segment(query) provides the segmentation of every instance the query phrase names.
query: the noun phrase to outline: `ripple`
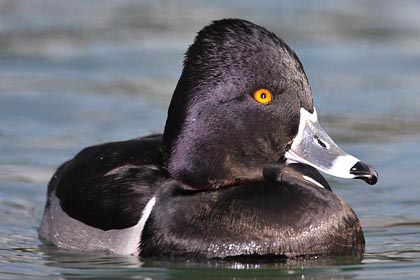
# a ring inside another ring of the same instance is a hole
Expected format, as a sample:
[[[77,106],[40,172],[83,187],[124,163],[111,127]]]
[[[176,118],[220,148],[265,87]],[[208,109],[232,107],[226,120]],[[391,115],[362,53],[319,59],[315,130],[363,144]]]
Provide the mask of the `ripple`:
[[[337,141],[350,142],[355,143],[368,141],[377,143],[395,141],[406,138],[420,137],[420,116],[402,116],[398,117],[392,116],[369,116],[365,115],[361,116],[355,116],[342,116],[338,117],[334,116],[324,116],[325,123],[335,136]]]
[[[42,168],[33,166],[11,165],[2,164],[0,167],[0,181],[12,181],[32,183],[39,184],[47,184],[53,174],[54,170],[46,168]]]

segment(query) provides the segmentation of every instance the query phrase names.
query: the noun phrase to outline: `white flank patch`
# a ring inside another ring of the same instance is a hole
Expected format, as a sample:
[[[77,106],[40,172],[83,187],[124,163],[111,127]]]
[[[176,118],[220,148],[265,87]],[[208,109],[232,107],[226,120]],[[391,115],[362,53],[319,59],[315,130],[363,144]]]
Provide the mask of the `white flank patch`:
[[[156,196],[153,196],[146,205],[142,213],[141,219],[140,220],[138,224],[141,228],[140,235],[139,234],[140,239],[138,245],[140,245],[142,233],[145,225],[151,213],[156,202]]]
[[[83,251],[101,251],[110,252],[123,255],[138,255],[142,232],[147,221],[156,202],[155,196],[146,204],[139,221],[135,226],[123,229],[115,229],[105,231],[85,224],[69,216],[61,209],[60,202],[54,193],[50,195],[50,206],[43,216],[40,227],[39,232],[40,237],[48,241],[61,248]]]

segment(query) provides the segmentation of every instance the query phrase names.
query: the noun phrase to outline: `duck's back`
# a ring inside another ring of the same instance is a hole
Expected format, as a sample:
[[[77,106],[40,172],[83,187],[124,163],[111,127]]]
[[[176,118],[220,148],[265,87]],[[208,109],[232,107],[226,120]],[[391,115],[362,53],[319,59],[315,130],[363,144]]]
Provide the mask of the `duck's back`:
[[[79,250],[96,251],[101,250],[112,251],[118,253],[137,253],[139,240],[145,221],[141,221],[141,217],[149,214],[154,202],[152,198],[158,189],[168,177],[167,173],[162,166],[162,135],[153,135],[146,137],[127,141],[108,143],[87,148],[83,150],[72,159],[61,166],[51,180],[48,187],[48,195],[46,207],[39,232],[41,238],[60,247]]]

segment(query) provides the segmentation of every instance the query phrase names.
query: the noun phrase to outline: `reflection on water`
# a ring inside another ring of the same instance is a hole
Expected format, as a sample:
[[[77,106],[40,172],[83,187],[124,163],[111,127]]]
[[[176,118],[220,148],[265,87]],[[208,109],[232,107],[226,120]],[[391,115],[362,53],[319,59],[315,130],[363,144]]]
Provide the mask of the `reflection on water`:
[[[198,1],[86,1],[78,0],[67,2],[50,0],[40,1],[0,0],[0,279],[40,278],[67,279],[95,278],[100,279],[234,279],[340,279],[393,278],[416,279],[420,269],[420,197],[417,168],[420,164],[420,78],[420,16],[420,3],[416,1],[355,1],[239,1],[202,3]],[[321,123],[341,147],[376,167],[380,175],[378,186],[370,187],[358,182],[327,177],[334,190],[351,205],[361,219],[367,243],[366,254],[360,258],[342,258],[289,261],[285,263],[266,263],[215,261],[210,262],[143,260],[134,257],[78,254],[42,245],[37,237],[37,229],[45,200],[46,184],[56,167],[83,147],[101,142],[127,139],[163,130],[168,103],[180,73],[183,54],[197,31],[212,20],[225,17],[245,18],[265,26],[283,38],[295,49],[304,65],[312,86]]]
[[[53,269],[58,268],[63,279],[77,279],[81,277],[92,277],[98,279],[117,279],[121,278],[148,279],[146,277],[164,279],[195,279],[199,278],[224,279],[234,277],[238,279],[251,279],[263,277],[277,278],[300,279],[304,276],[310,279],[322,279],[326,276],[341,279],[354,273],[354,271],[362,270],[361,257],[349,257],[300,260],[293,260],[285,262],[278,262],[250,261],[244,262],[219,260],[199,261],[187,260],[189,261],[171,260],[166,261],[160,260],[140,260],[136,257],[126,256],[93,255],[70,252],[42,245],[40,249],[48,255],[44,259],[46,265]],[[352,271],[347,274],[346,270],[350,267]]]

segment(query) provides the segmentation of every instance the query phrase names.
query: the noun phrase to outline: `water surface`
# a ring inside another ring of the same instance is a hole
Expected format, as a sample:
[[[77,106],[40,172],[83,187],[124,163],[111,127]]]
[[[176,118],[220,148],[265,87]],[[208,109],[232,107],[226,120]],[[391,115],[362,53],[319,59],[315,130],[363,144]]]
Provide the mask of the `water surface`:
[[[209,3],[193,1],[76,1],[14,1],[0,1],[0,279],[223,279],[417,279],[420,271],[420,195],[418,167],[420,163],[420,48],[420,3],[416,1],[319,1],[309,4],[305,1],[213,1]],[[37,230],[43,209],[47,182],[58,165],[71,157],[83,147],[103,142],[128,139],[163,130],[168,103],[180,73],[183,54],[197,31],[212,20],[225,17],[241,17],[265,26],[286,40],[298,54],[310,79],[320,120],[333,139],[348,151],[374,166],[380,174],[380,183],[372,187],[358,181],[349,181],[328,177],[334,191],[350,204],[361,220],[367,242],[366,253],[360,257],[290,261],[286,263],[256,263],[217,261],[211,262],[144,260],[128,256],[91,255],[65,251],[42,245],[37,236]]]

